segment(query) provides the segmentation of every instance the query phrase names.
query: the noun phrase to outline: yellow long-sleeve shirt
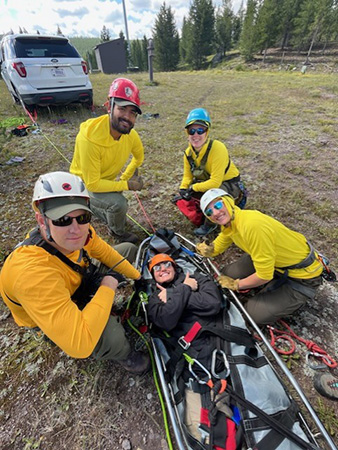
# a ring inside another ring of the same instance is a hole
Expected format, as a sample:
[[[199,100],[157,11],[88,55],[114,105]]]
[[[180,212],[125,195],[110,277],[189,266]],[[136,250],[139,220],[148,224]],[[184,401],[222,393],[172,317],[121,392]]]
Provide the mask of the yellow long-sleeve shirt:
[[[0,274],[0,292],[4,301],[9,308],[15,321],[19,326],[38,327],[58,346],[70,356],[78,358],[86,358],[92,353],[107,323],[114,298],[115,292],[107,286],[100,286],[91,300],[81,312],[71,298],[81,282],[81,276],[57,257],[52,255],[39,246],[29,245],[16,248],[6,260]],[[92,237],[84,248],[90,257],[95,258],[112,268],[122,258],[120,254],[100,238],[91,226]],[[125,259],[115,270],[132,279],[140,278],[140,273]],[[74,262],[78,263],[80,251],[76,251],[66,256]],[[81,261],[82,266],[86,263]]]
[[[116,192],[128,190],[127,180],[131,178],[137,168],[140,167],[144,159],[144,149],[140,138],[137,132],[133,128],[129,134],[123,134],[117,141],[110,135],[110,119],[108,114],[96,118],[87,120],[80,125],[80,129],[76,138],[75,147],[73,158],[70,168],[70,172],[81,177],[89,191],[94,192]],[[132,154],[132,159],[118,181],[117,178]]]
[[[184,161],[184,169],[183,178],[179,189],[186,189],[190,187],[196,192],[205,192],[210,189],[220,187],[223,181],[229,180],[239,175],[239,171],[235,164],[231,161],[229,168],[225,174],[225,170],[229,163],[229,155],[226,146],[221,142],[217,140],[213,140],[212,146],[209,153],[205,166],[205,170],[211,176],[208,180],[191,185],[193,181],[193,176],[187,156],[191,155],[197,167],[199,167],[206,152],[210,140],[208,139],[202,148],[198,153],[195,152],[191,145],[185,150]]]
[[[256,210],[242,210],[233,205],[234,211],[234,217],[229,227],[221,226],[221,232],[214,241],[214,256],[222,253],[233,243],[238,247],[251,256],[257,275],[262,279],[269,280],[273,278],[274,271],[278,269],[300,263],[303,260],[309,255],[309,248],[306,239],[303,235],[288,228],[278,221]],[[320,262],[317,258],[309,267],[298,269],[290,269],[288,273],[290,277],[301,279],[310,279],[319,276],[323,269]]]

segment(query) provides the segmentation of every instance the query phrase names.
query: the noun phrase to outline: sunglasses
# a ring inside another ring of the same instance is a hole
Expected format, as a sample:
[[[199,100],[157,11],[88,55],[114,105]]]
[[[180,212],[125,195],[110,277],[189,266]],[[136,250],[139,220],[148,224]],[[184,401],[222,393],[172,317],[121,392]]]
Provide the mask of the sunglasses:
[[[92,215],[90,212],[87,212],[75,217],[71,217],[66,215],[56,220],[52,220],[52,224],[55,226],[60,227],[65,227],[70,226],[73,222],[74,218],[80,226],[88,223],[91,221]]]
[[[163,262],[154,266],[153,269],[154,272],[159,272],[161,270],[162,266],[166,269],[170,267],[172,267],[172,263],[169,261],[165,262]]]
[[[192,136],[196,133],[199,135],[205,134],[204,133],[208,130],[205,128],[199,127],[201,128],[192,128],[188,129],[188,134]]]
[[[210,217],[212,216],[214,212],[213,213],[214,208],[216,210],[220,210],[224,205],[223,201],[222,200],[218,200],[211,208],[209,208],[205,211],[205,215],[208,217]]]

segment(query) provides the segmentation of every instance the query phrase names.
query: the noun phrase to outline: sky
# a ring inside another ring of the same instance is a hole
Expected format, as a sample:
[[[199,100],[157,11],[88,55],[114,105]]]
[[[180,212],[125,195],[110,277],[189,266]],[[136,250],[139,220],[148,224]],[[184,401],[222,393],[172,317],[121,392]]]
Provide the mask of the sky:
[[[56,34],[58,25],[64,35],[70,38],[76,36],[99,37],[104,24],[109,31],[111,39],[118,38],[121,30],[127,38],[122,0],[0,0],[0,35],[8,32],[12,29],[15,33],[19,33],[19,27],[26,29],[28,33],[36,34],[37,30],[42,34]],[[129,39],[142,39],[145,34],[147,38],[151,37],[156,17],[164,0],[125,0],[128,32]],[[188,16],[190,2],[185,0],[166,0],[166,7],[170,5],[174,16],[177,28],[180,32],[183,18]],[[233,9],[236,13],[243,0],[232,0]],[[212,0],[216,6],[221,4],[221,0]]]

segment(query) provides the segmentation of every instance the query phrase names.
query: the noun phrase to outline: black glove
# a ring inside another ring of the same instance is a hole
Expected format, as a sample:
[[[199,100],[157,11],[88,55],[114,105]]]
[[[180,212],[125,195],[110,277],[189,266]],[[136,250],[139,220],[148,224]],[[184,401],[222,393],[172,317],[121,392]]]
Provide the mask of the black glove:
[[[121,274],[111,269],[110,269],[102,276],[111,276],[115,278],[118,282],[118,288],[123,286],[128,283],[127,282],[124,276]]]
[[[179,192],[181,196],[184,200],[188,200],[187,201],[191,199],[193,192],[194,192],[193,189],[189,188],[190,189],[180,189]]]
[[[148,283],[142,278],[141,278],[134,281],[134,287],[136,292],[142,292],[140,291],[147,292],[148,287]]]

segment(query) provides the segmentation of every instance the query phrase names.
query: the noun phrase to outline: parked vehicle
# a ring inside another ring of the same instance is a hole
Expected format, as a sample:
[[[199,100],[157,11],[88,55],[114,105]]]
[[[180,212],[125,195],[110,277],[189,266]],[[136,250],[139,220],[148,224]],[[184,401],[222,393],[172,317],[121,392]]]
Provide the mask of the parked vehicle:
[[[83,103],[92,106],[93,102],[93,93],[88,74],[88,67],[75,48],[66,37],[56,36],[21,34],[10,34],[3,37],[0,44],[0,54],[1,74],[4,81],[15,102],[23,102],[28,109],[33,109],[36,105],[41,106],[60,104]]]

